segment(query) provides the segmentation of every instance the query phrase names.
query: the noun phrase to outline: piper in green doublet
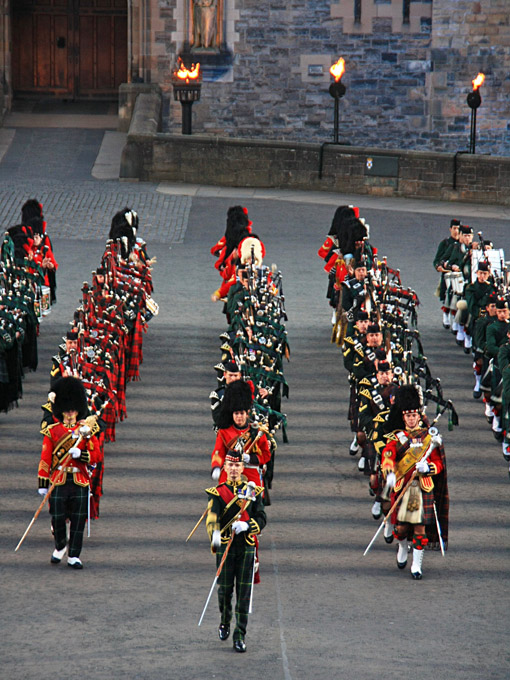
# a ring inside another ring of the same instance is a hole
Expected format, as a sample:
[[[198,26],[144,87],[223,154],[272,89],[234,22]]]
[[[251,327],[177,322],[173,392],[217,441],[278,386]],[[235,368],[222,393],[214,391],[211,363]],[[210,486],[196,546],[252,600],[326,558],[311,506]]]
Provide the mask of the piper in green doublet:
[[[206,525],[211,544],[212,552],[216,554],[218,569],[224,555],[229,550],[218,580],[218,596],[221,619],[218,631],[220,640],[225,640],[229,637],[232,614],[232,599],[235,584],[236,594],[236,623],[233,635],[234,650],[238,652],[246,652],[245,638],[254,577],[255,557],[257,537],[265,526],[266,520],[262,495],[263,489],[251,483],[247,484],[241,477],[244,468],[242,454],[232,451],[226,455],[224,466],[227,476],[227,482],[206,490],[209,500]]]

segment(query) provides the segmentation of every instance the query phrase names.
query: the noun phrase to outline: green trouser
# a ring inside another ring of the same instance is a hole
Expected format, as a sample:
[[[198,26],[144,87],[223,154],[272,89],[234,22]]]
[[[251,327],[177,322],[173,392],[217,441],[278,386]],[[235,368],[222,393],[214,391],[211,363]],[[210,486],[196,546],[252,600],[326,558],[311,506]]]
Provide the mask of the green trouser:
[[[68,553],[68,557],[79,557],[82,546],[84,529],[87,517],[88,488],[73,483],[72,475],[68,473],[68,478],[65,484],[55,487],[50,498],[50,512],[52,516],[52,521],[56,550],[62,550],[66,544],[66,519],[70,518],[70,533]]]
[[[236,623],[233,635],[233,640],[243,640],[246,632],[253,577],[255,547],[246,544],[244,532],[235,537],[226,559],[218,580],[218,598],[222,624],[230,624],[232,616],[232,598],[235,583],[236,595],[236,605],[235,609]],[[219,566],[227,544],[222,544],[217,553],[217,568]]]

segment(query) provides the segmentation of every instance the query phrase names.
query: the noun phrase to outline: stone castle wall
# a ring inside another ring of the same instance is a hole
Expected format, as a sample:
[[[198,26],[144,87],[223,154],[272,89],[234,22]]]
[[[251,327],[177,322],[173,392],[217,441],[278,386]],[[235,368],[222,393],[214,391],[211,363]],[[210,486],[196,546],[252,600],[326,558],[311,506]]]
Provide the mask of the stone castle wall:
[[[231,82],[203,82],[201,101],[193,106],[193,132],[233,137],[320,142],[333,140],[333,101],[327,90],[332,81],[328,68],[340,55],[346,59],[346,72],[342,80],[348,91],[340,103],[340,141],[381,147],[461,152],[468,149],[471,111],[465,102],[473,78],[482,70],[487,76],[481,91],[483,101],[478,113],[477,153],[510,154],[510,9],[508,0],[411,0],[407,24],[403,19],[404,0],[358,0],[361,16],[354,20],[356,0],[224,0],[233,30],[229,44],[234,54]],[[183,42],[178,23],[183,11],[182,0],[152,0],[154,26],[151,43],[158,46],[149,78],[161,86],[164,94],[164,130],[180,132],[180,105],[172,100],[170,73]]]

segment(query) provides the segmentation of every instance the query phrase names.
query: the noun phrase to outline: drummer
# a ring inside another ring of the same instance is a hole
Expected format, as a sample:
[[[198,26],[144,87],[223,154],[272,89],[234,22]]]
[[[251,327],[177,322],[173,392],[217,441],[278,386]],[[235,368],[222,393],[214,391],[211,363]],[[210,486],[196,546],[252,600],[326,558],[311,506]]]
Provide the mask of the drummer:
[[[451,330],[456,336],[457,343],[463,346],[465,338],[465,333],[461,325],[454,319],[457,312],[457,304],[459,300],[464,299],[464,289],[467,284],[471,282],[471,259],[472,250],[478,248],[478,243],[473,241],[473,229],[467,225],[460,225],[459,230],[459,241],[453,243],[444,254],[444,267],[446,271],[446,275],[447,291],[445,303],[449,310],[451,322]]]

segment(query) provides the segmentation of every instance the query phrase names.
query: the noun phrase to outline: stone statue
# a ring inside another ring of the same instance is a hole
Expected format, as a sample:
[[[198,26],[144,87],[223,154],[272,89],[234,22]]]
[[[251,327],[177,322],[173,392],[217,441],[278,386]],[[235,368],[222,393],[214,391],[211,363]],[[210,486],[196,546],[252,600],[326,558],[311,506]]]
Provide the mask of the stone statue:
[[[217,0],[193,0],[193,48],[207,48],[214,47],[217,29]]]

